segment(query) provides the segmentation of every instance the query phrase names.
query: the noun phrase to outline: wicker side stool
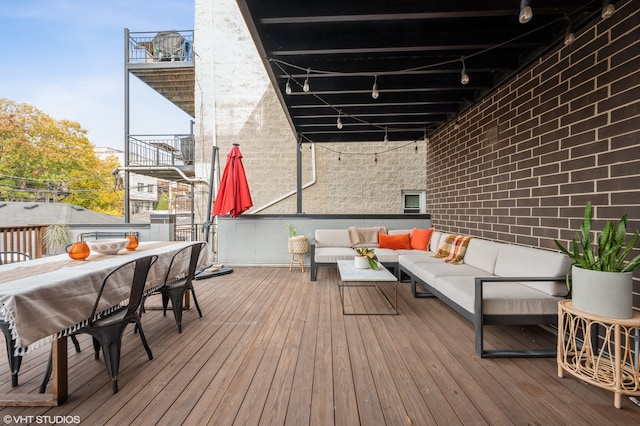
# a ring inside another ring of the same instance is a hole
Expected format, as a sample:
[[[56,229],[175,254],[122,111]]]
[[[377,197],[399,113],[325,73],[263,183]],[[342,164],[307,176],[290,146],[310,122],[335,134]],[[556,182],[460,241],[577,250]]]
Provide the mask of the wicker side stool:
[[[288,241],[288,245],[289,253],[291,254],[290,271],[293,269],[294,262],[296,262],[296,255],[297,257],[297,262],[299,265],[302,272],[304,272],[303,255],[308,252],[308,238],[305,236],[298,236],[294,237],[289,237]]]

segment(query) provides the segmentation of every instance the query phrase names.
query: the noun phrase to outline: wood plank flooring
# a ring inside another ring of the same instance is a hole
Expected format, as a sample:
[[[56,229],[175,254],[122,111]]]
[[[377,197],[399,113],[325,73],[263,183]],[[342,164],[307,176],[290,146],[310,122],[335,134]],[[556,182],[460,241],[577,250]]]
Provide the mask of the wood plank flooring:
[[[470,323],[436,299],[413,299],[406,283],[398,285],[398,316],[343,316],[337,287],[338,275],[334,269],[320,269],[317,282],[309,282],[309,274],[282,268],[236,268],[232,274],[194,282],[204,317],[199,319],[194,308],[184,312],[182,334],[178,333],[171,312],[164,318],[161,311],[149,309],[143,317],[143,327],[155,358],[149,361],[137,335],[130,328],[125,332],[119,376],[120,391],[114,396],[102,360],[94,361],[89,338],[80,335],[82,352],[77,354],[69,343],[69,401],[55,408],[9,407],[0,409],[5,424],[45,424],[59,416],[67,416],[67,424],[75,419],[90,425],[160,424],[215,425],[509,425],[640,425],[640,407],[624,396],[621,410],[613,407],[613,394],[570,377],[558,378],[555,359],[478,359],[473,352],[473,330]],[[536,327],[490,327],[485,334],[487,347],[554,346],[556,336]],[[48,357],[48,347],[23,357],[19,392],[37,392]],[[358,309],[385,309],[375,292],[362,292],[350,291],[348,303]],[[10,377],[3,348],[0,361],[0,392],[11,392]],[[159,300],[149,300],[148,305],[159,305]]]

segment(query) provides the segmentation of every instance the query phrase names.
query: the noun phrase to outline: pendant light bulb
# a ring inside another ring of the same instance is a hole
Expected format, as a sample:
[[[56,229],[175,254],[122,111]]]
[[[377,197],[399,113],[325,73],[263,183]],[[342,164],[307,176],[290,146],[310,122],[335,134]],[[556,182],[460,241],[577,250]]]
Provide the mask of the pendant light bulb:
[[[602,13],[601,15],[602,19],[606,19],[612,16],[615,12],[615,7],[611,2],[610,0],[605,0],[603,4],[603,8]]]
[[[287,95],[289,95],[293,92],[292,91],[290,84],[290,77],[288,77],[288,79],[286,83],[285,91]]]
[[[341,112],[339,112],[336,125],[337,129],[341,130],[343,128],[343,124],[341,120]]]
[[[424,136],[424,142],[427,143],[429,142],[429,138],[427,134],[426,128],[425,127]]]
[[[527,23],[532,19],[533,15],[532,9],[530,5],[530,1],[528,0],[521,0],[519,17],[519,21],[522,25],[523,24]]]
[[[373,99],[378,99],[379,95],[379,93],[377,85],[377,76],[374,76],[374,82],[371,95]]]
[[[571,21],[569,17],[565,15],[565,19],[567,20],[567,27],[565,32],[564,43],[565,46],[570,46],[575,40],[575,35],[572,30],[572,25]]]
[[[389,142],[388,139],[388,133],[387,128],[385,128],[384,143],[388,143]]]
[[[309,76],[310,70],[308,67],[307,72],[307,76],[304,82],[303,89],[304,92],[309,92],[310,88],[309,83]]]
[[[461,84],[465,85],[469,83],[469,76],[466,71],[467,70],[463,69],[461,75]]]
[[[575,40],[575,35],[570,31],[572,30],[568,29],[564,39],[564,45],[566,46],[570,46]]]
[[[461,80],[461,84],[465,85],[469,83],[469,76],[467,72],[466,67],[463,56],[461,59],[460,59],[462,63]]]

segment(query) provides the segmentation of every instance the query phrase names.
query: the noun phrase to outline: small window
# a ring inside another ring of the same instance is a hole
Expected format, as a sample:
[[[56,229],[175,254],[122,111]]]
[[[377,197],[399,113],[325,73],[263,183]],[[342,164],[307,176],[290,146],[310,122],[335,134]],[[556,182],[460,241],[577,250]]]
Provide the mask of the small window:
[[[138,192],[144,192],[144,185],[143,183],[139,183],[138,182],[137,187]]]
[[[402,196],[402,212],[406,214],[414,214],[425,213],[426,207],[426,195],[424,191],[403,191]]]
[[[149,193],[153,193],[153,187],[154,187],[151,183],[149,186],[148,184],[147,191]]]

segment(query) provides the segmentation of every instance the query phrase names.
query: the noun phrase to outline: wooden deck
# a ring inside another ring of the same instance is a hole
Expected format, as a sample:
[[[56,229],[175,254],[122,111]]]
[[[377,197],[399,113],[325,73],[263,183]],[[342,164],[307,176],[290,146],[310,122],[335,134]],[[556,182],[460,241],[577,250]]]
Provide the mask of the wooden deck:
[[[199,319],[193,308],[184,313],[182,334],[178,334],[173,317],[151,309],[143,318],[144,329],[155,358],[149,361],[139,340],[130,327],[125,333],[119,381],[120,391],[114,396],[102,360],[94,361],[90,341],[81,335],[82,352],[77,354],[69,344],[69,399],[63,406],[51,408],[2,408],[0,413],[7,424],[47,423],[56,416],[73,416],[83,424],[252,425],[262,424],[319,425],[432,425],[479,424],[558,425],[591,424],[640,425],[640,407],[624,396],[621,409],[614,409],[612,394],[570,377],[558,378],[555,359],[479,359],[473,355],[473,331],[471,324],[436,299],[413,299],[406,284],[399,285],[398,316],[342,316],[337,286],[338,275],[334,269],[320,269],[317,282],[310,282],[308,273],[280,268],[236,268],[232,274],[195,282],[204,317]],[[485,335],[489,346],[554,345],[554,336],[538,328],[490,328]],[[20,377],[20,391],[36,392],[48,358],[48,347],[25,356]],[[359,308],[384,308],[353,291],[347,301]],[[11,391],[4,350],[0,362],[0,392]],[[67,417],[65,425],[75,419]]]

